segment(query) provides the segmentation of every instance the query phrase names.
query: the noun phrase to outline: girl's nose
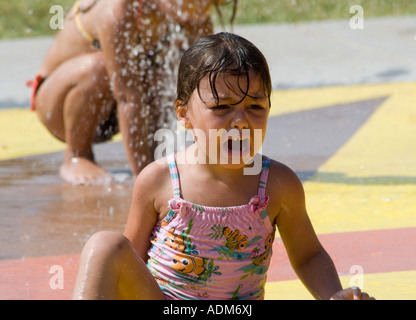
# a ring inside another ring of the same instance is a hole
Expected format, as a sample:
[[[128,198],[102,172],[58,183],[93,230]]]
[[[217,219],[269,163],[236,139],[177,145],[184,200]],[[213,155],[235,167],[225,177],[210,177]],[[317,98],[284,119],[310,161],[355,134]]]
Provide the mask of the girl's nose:
[[[248,127],[248,122],[244,111],[242,110],[236,110],[236,112],[232,120],[231,127],[233,129],[239,129],[237,130],[247,129]]]

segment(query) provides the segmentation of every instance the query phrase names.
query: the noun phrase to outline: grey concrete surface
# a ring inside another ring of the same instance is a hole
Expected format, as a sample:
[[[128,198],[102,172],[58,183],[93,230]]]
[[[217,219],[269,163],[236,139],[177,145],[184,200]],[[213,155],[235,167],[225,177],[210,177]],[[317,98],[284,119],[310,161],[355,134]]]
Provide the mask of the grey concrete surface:
[[[314,87],[323,86],[412,81],[416,81],[416,16],[399,16],[401,17],[365,18],[364,29],[351,29],[348,17],[342,20],[306,23],[286,24],[248,25],[235,26],[233,32],[240,34],[255,43],[264,53],[269,62],[272,76],[273,85],[275,89]],[[26,81],[34,76],[52,40],[48,38],[6,40],[0,41],[0,108],[25,107],[29,105],[30,90],[25,85]]]
[[[236,28],[237,32],[252,40],[264,53],[269,62],[271,71],[274,88],[292,88],[377,83],[411,81],[416,81],[416,16],[365,19],[364,29],[351,29],[348,19],[343,20],[296,24],[244,26]]]

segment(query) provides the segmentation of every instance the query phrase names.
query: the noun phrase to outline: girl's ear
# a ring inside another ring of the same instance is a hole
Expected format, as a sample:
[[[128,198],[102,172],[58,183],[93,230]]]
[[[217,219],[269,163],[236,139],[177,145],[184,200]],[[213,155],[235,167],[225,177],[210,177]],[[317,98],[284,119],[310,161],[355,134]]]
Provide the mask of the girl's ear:
[[[192,129],[192,125],[187,116],[187,112],[188,110],[187,105],[183,105],[180,100],[176,100],[175,105],[175,110],[177,118],[179,122],[184,128],[188,129]]]

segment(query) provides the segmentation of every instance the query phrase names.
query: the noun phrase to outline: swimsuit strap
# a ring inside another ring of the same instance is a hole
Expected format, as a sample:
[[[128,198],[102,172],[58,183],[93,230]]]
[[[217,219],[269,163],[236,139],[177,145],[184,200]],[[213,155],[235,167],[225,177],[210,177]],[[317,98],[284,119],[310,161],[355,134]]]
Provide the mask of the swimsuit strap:
[[[31,111],[35,111],[35,101],[37,92],[42,83],[47,79],[43,77],[39,74],[37,74],[34,80],[29,80],[25,83],[28,87],[32,87],[32,92],[30,100],[31,102]]]
[[[97,48],[100,49],[100,44],[98,40],[94,38],[91,34],[87,32],[82,23],[79,14],[81,10],[80,7],[80,0],[77,0],[74,5],[74,18],[76,25],[78,29],[85,38]],[[137,24],[139,27],[141,23],[142,9],[142,4],[143,0],[138,0],[137,11]]]
[[[80,11],[80,0],[77,0],[74,5],[74,17],[76,25],[78,29],[81,33],[90,43],[94,43],[96,41],[93,36],[86,31],[82,23],[79,15]]]
[[[177,168],[174,154],[170,154],[167,158],[168,160],[169,168],[172,181],[173,193],[173,197],[178,199],[179,197],[180,199],[180,184],[178,172]]]
[[[265,196],[265,194],[268,176],[270,165],[270,158],[269,158],[265,156],[262,159],[262,167],[259,185],[258,194],[262,200]]]
[[[180,185],[179,176],[177,168],[174,153],[167,156],[172,183],[173,190],[173,194],[174,198],[180,198],[181,191],[180,190]],[[265,196],[265,193],[267,182],[270,164],[270,158],[264,156],[262,159],[262,167],[259,185],[258,194],[262,200]]]

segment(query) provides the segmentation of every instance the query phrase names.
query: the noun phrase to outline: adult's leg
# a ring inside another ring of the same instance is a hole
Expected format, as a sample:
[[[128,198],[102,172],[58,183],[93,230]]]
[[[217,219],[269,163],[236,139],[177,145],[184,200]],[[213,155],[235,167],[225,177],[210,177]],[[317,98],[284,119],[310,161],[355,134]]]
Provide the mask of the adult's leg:
[[[82,251],[79,264],[79,269],[73,293],[73,299],[98,299],[109,300],[122,299],[161,300],[165,299],[163,294],[155,280],[144,262],[138,255],[128,239],[121,234],[116,232],[103,231],[93,235],[87,242]]]
[[[96,52],[71,59],[64,63],[48,76],[39,89],[36,98],[36,109],[42,123],[58,138],[67,143],[64,162],[60,170],[61,175],[64,180],[73,184],[106,184],[111,182],[111,176],[95,163],[92,147],[99,126],[110,114],[115,103],[112,95],[101,52]]]

